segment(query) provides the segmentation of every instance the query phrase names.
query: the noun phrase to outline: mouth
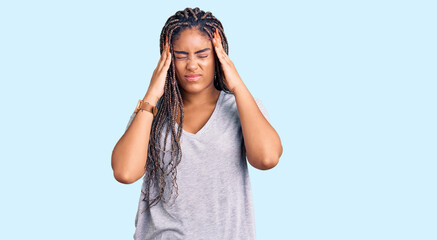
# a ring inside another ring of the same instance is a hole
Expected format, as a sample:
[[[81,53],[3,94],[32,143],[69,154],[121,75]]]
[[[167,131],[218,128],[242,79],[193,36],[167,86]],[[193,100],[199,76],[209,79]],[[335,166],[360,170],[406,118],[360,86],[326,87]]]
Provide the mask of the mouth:
[[[184,75],[184,78],[188,81],[192,82],[198,80],[201,76],[201,74],[192,74],[188,75]]]

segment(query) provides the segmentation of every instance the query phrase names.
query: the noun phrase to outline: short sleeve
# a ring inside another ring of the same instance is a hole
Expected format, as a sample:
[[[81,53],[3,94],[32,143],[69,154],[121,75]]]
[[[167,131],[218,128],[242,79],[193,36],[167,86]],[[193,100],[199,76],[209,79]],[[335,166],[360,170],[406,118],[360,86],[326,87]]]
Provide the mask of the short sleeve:
[[[131,113],[133,114],[131,115],[125,130],[126,132],[127,130],[131,124],[136,114],[135,113]]]
[[[264,116],[267,120],[269,123],[270,121],[268,114],[261,101],[262,100],[260,100],[256,98],[255,97],[256,104],[257,102],[258,107]]]

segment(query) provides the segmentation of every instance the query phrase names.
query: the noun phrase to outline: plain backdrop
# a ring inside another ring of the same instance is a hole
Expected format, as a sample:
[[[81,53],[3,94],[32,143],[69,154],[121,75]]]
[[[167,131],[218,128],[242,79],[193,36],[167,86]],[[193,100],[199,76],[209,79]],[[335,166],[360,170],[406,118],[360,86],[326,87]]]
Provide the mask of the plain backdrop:
[[[223,24],[229,43],[229,56],[252,95],[261,100],[269,115],[272,125],[280,135],[284,150],[278,166],[265,172],[249,166],[255,209],[257,240],[373,239],[437,239],[436,175],[437,165],[436,92],[437,88],[436,7],[435,1],[216,1],[42,1],[0,1],[0,38],[1,170],[0,239],[132,239],[135,219],[140,193],[141,181],[128,185],[118,183],[113,177],[110,162],[113,148],[123,133],[138,100],[144,96],[159,58],[159,35],[167,18],[186,7],[199,7],[214,14]]]

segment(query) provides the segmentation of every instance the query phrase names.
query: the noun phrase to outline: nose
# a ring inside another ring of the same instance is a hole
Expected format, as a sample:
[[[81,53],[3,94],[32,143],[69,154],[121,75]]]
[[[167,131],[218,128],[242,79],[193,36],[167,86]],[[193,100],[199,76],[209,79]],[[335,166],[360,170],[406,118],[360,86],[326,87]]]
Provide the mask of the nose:
[[[194,71],[198,68],[198,64],[196,60],[192,58],[189,58],[187,62],[186,68],[188,68],[186,69],[190,71]]]

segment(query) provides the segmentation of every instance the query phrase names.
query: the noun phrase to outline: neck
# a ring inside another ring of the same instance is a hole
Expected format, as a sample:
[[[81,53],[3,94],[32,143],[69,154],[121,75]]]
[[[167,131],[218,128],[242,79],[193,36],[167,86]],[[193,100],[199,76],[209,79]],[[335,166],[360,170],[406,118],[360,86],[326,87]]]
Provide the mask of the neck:
[[[181,93],[183,101],[184,107],[198,106],[205,105],[215,105],[217,102],[220,93],[219,89],[218,91],[215,87],[213,87],[209,89],[198,93],[190,93],[183,91]]]

